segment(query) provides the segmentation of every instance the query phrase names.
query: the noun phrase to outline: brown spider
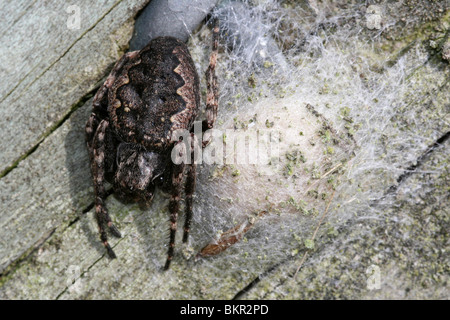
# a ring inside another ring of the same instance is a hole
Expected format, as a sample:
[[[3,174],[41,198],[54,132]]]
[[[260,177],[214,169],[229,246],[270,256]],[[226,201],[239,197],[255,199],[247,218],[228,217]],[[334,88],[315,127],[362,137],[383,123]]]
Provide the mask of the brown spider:
[[[155,185],[171,193],[169,205],[170,219],[170,239],[167,260],[163,269],[167,270],[173,257],[178,213],[184,175],[186,171],[185,191],[186,217],[184,227],[183,242],[187,242],[193,213],[192,208],[196,177],[196,166],[195,161],[176,164],[171,159],[171,152],[175,147],[180,156],[189,151],[183,148],[184,142],[174,133],[178,130],[187,130],[191,137],[191,154],[197,140],[192,132],[193,124],[200,110],[199,78],[190,54],[184,43],[172,37],[160,37],[153,40],[142,50],[126,53],[117,63],[104,83],[95,95],[93,103],[93,111],[86,125],[86,138],[94,184],[95,200],[95,211],[101,240],[111,258],[117,257],[107,241],[106,226],[117,238],[122,236],[111,220],[105,205],[106,192],[104,185],[105,179],[113,184],[114,191],[120,198],[149,204],[154,196]],[[207,84],[206,119],[202,123],[202,132],[213,127],[216,119],[218,106],[218,88],[215,70],[217,59],[219,25],[215,19],[213,30],[213,43],[209,66],[206,72]],[[202,146],[206,147],[207,141],[203,141]]]

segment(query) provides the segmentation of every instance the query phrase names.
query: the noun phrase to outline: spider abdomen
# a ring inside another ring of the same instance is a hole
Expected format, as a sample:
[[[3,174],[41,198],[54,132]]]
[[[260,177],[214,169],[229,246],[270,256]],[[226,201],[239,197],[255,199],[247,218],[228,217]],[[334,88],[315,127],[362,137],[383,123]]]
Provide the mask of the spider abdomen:
[[[151,41],[148,45],[131,58],[129,62],[116,70],[117,76],[112,86],[117,90],[110,90],[108,95],[109,107],[108,112],[117,135],[125,142],[141,144],[146,150],[165,150],[171,146],[172,133],[177,129],[184,129],[189,130],[198,113],[200,105],[199,78],[196,69],[186,45],[177,39],[169,37],[161,37]]]

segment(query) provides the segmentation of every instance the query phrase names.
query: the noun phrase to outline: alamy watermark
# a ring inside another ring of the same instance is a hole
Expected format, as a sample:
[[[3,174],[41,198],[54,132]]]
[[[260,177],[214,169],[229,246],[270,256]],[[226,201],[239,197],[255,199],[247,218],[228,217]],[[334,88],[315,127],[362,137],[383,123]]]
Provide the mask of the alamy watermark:
[[[71,30],[79,30],[81,27],[81,11],[79,6],[75,5],[71,5],[66,8],[66,11],[69,15],[66,22],[67,28]]]
[[[189,164],[193,163],[200,164],[233,165],[231,164],[246,165],[254,165],[263,168],[271,164],[271,168],[279,163],[280,150],[279,146],[280,140],[280,132],[275,130],[247,129],[243,130],[228,129],[224,131],[214,129],[210,129],[202,133],[202,122],[195,122],[193,132],[188,130],[180,129],[173,132],[172,139],[176,144],[172,150],[171,157],[173,163],[178,164],[182,163]],[[265,173],[270,174],[274,170],[269,170]]]
[[[71,265],[67,268],[66,273],[66,285],[69,291],[69,292],[73,292],[77,293],[81,292],[82,288],[82,285],[80,281],[81,271],[81,270],[80,266],[76,265]]]
[[[377,290],[381,288],[381,276],[380,267],[376,265],[370,265],[366,270],[366,274],[368,275],[367,282],[367,289],[370,290]]]

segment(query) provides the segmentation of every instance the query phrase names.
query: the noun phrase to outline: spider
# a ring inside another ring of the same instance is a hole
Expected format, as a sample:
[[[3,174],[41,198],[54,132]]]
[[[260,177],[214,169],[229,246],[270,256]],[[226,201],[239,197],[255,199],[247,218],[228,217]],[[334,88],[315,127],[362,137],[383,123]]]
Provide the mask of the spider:
[[[174,252],[179,204],[183,187],[184,174],[186,177],[184,186],[186,215],[184,226],[183,242],[187,242],[193,213],[193,197],[196,181],[196,161],[176,164],[171,158],[172,150],[177,150],[179,157],[188,151],[182,139],[174,138],[176,130],[187,130],[191,137],[190,153],[198,142],[193,132],[193,124],[200,110],[200,100],[199,77],[187,47],[183,42],[171,37],[160,37],[153,40],[141,50],[127,53],[118,61],[107,78],[94,97],[92,112],[86,124],[86,140],[89,154],[95,194],[95,214],[99,230],[100,238],[110,257],[115,258],[115,253],[108,243],[107,228],[114,236],[121,237],[121,234],[112,222],[105,204],[105,180],[113,184],[113,190],[120,198],[150,204],[157,186],[170,193],[169,209],[170,217],[170,237],[165,270],[169,268]],[[206,120],[202,120],[202,132],[213,128],[217,117],[218,101],[218,86],[215,71],[218,52],[218,20],[214,19],[211,57],[206,73],[207,83]],[[208,142],[205,138],[201,144],[204,148]]]

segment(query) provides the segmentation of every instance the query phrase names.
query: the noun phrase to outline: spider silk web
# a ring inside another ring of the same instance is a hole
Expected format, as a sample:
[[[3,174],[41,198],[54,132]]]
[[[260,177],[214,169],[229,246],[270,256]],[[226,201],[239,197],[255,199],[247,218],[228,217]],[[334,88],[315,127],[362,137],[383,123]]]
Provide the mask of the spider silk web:
[[[387,209],[395,204],[392,198],[386,195],[390,187],[397,184],[397,179],[440,134],[437,128],[420,125],[417,106],[411,102],[424,99],[425,94],[410,77],[418,65],[428,60],[428,54],[418,47],[387,63],[392,57],[372,54],[381,41],[381,33],[395,24],[394,18],[386,15],[378,29],[368,30],[367,4],[363,1],[334,10],[328,2],[308,2],[261,0],[250,1],[223,1],[214,14],[220,19],[221,33],[217,72],[220,89],[219,109],[216,129],[223,130],[273,129],[285,134],[278,142],[280,153],[277,164],[268,166],[269,173],[261,173],[257,167],[241,165],[200,165],[194,208],[194,218],[189,246],[192,252],[197,252],[205,245],[219,239],[222,233],[252,218],[263,209],[268,213],[258,218],[243,239],[216,257],[204,258],[200,263],[214,269],[258,274],[289,258],[300,256],[309,248],[317,248],[344,227],[360,222],[386,219]],[[188,44],[202,80],[201,88],[206,88],[204,73],[208,65],[211,39],[210,25],[205,25],[193,34]],[[341,244],[341,250],[349,243],[362,239],[371,230],[362,228],[358,235]],[[333,252],[322,251],[309,258],[308,263],[314,263]],[[328,205],[329,206],[314,241],[310,241]],[[417,185],[414,190],[407,189],[402,192],[411,193],[427,186]],[[407,217],[398,216],[398,223],[407,223]],[[203,89],[203,102],[207,92]]]

